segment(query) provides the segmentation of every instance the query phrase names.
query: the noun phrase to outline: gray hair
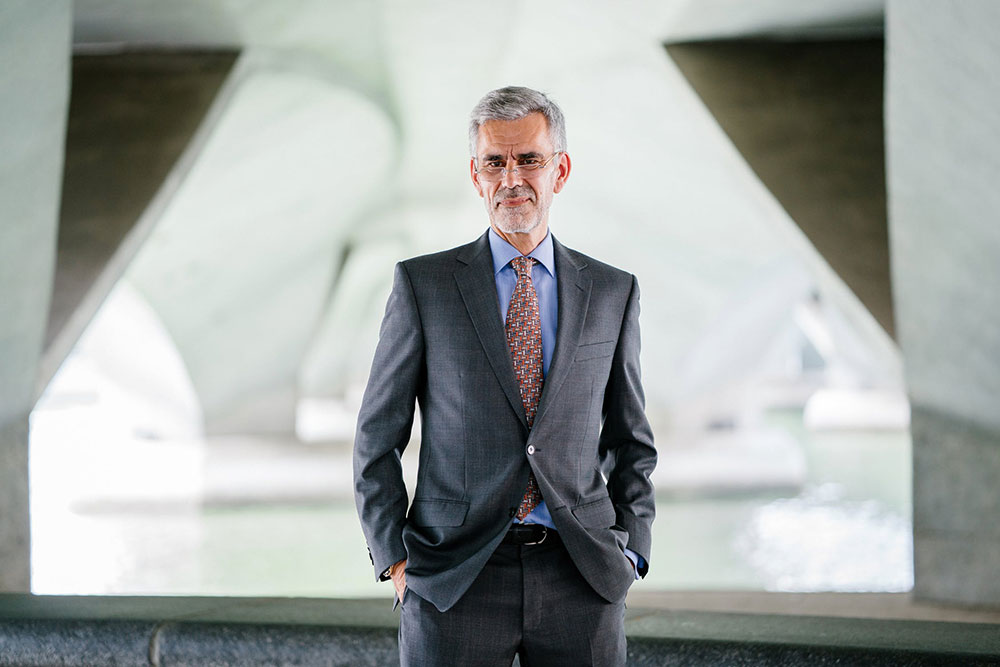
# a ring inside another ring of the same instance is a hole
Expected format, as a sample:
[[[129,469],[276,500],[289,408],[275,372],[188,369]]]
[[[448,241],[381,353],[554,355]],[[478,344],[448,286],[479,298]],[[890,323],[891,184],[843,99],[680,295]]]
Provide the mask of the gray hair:
[[[508,121],[521,119],[532,113],[539,112],[543,114],[548,124],[549,135],[557,152],[564,152],[566,148],[566,136],[564,116],[558,105],[541,92],[525,87],[509,86],[488,92],[476,105],[470,115],[469,135],[470,153],[474,158],[477,152],[478,134],[481,125],[490,120],[501,120]]]

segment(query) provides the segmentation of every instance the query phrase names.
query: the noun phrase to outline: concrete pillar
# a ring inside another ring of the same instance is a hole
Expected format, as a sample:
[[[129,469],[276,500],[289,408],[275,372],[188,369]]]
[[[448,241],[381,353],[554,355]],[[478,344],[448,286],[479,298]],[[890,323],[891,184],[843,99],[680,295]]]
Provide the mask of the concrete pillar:
[[[28,417],[32,406],[54,272],[55,250],[69,77],[72,6],[68,0],[11,0],[0,3],[0,132],[0,591],[28,591],[30,587],[30,552],[28,474]]]
[[[887,56],[886,123],[890,237],[897,330],[904,357],[912,406],[915,578],[916,597],[981,605],[1000,605],[1000,413],[1000,228],[996,223],[1000,205],[1000,55],[1000,3],[990,0],[943,3],[932,0],[890,0],[887,6]]]
[[[30,538],[28,482],[28,439],[27,420],[26,416],[11,421],[0,427],[0,592],[26,592],[30,590]]]

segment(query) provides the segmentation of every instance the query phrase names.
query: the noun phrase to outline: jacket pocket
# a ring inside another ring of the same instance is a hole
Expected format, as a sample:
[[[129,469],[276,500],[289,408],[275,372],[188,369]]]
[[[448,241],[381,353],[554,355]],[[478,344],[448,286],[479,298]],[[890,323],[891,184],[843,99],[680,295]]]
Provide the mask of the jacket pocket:
[[[460,526],[464,523],[470,504],[466,501],[461,501],[441,499],[414,499],[410,509],[410,518],[416,525],[429,527],[436,526],[453,527]]]
[[[616,341],[606,341],[602,342],[592,343],[578,346],[575,357],[575,361],[606,357],[610,356],[614,353]]]
[[[572,513],[583,526],[589,528],[609,528],[615,525],[616,517],[615,509],[609,497],[605,497],[596,501],[588,502],[577,506],[572,509]]]

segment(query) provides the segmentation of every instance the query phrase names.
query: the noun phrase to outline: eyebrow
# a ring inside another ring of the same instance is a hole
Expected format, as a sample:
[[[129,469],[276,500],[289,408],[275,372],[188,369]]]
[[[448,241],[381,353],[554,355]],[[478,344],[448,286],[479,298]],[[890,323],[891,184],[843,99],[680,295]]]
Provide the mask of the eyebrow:
[[[541,152],[531,151],[529,152],[516,154],[514,157],[518,160],[532,158],[538,158],[542,156]],[[506,156],[501,154],[492,153],[482,157],[482,159],[487,161],[498,160],[506,160]]]

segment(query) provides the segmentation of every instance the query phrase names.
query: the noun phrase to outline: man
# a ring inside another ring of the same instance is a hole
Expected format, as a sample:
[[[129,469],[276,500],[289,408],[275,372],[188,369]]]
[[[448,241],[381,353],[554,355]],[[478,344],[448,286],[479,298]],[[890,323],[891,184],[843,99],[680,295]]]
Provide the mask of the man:
[[[624,599],[631,582],[647,572],[655,501],[649,477],[657,458],[645,414],[639,367],[638,289],[635,277],[562,246],[548,231],[548,211],[554,195],[563,189],[571,170],[561,110],[543,94],[527,88],[509,87],[488,93],[473,110],[470,124],[471,178],[486,207],[491,228],[472,244],[398,263],[358,423],[354,454],[355,498],[375,571],[381,580],[392,579],[402,608],[399,634],[402,665],[510,665],[516,652],[523,665],[625,665]],[[421,407],[422,429],[416,489],[409,510],[399,459],[410,436],[415,402]]]

